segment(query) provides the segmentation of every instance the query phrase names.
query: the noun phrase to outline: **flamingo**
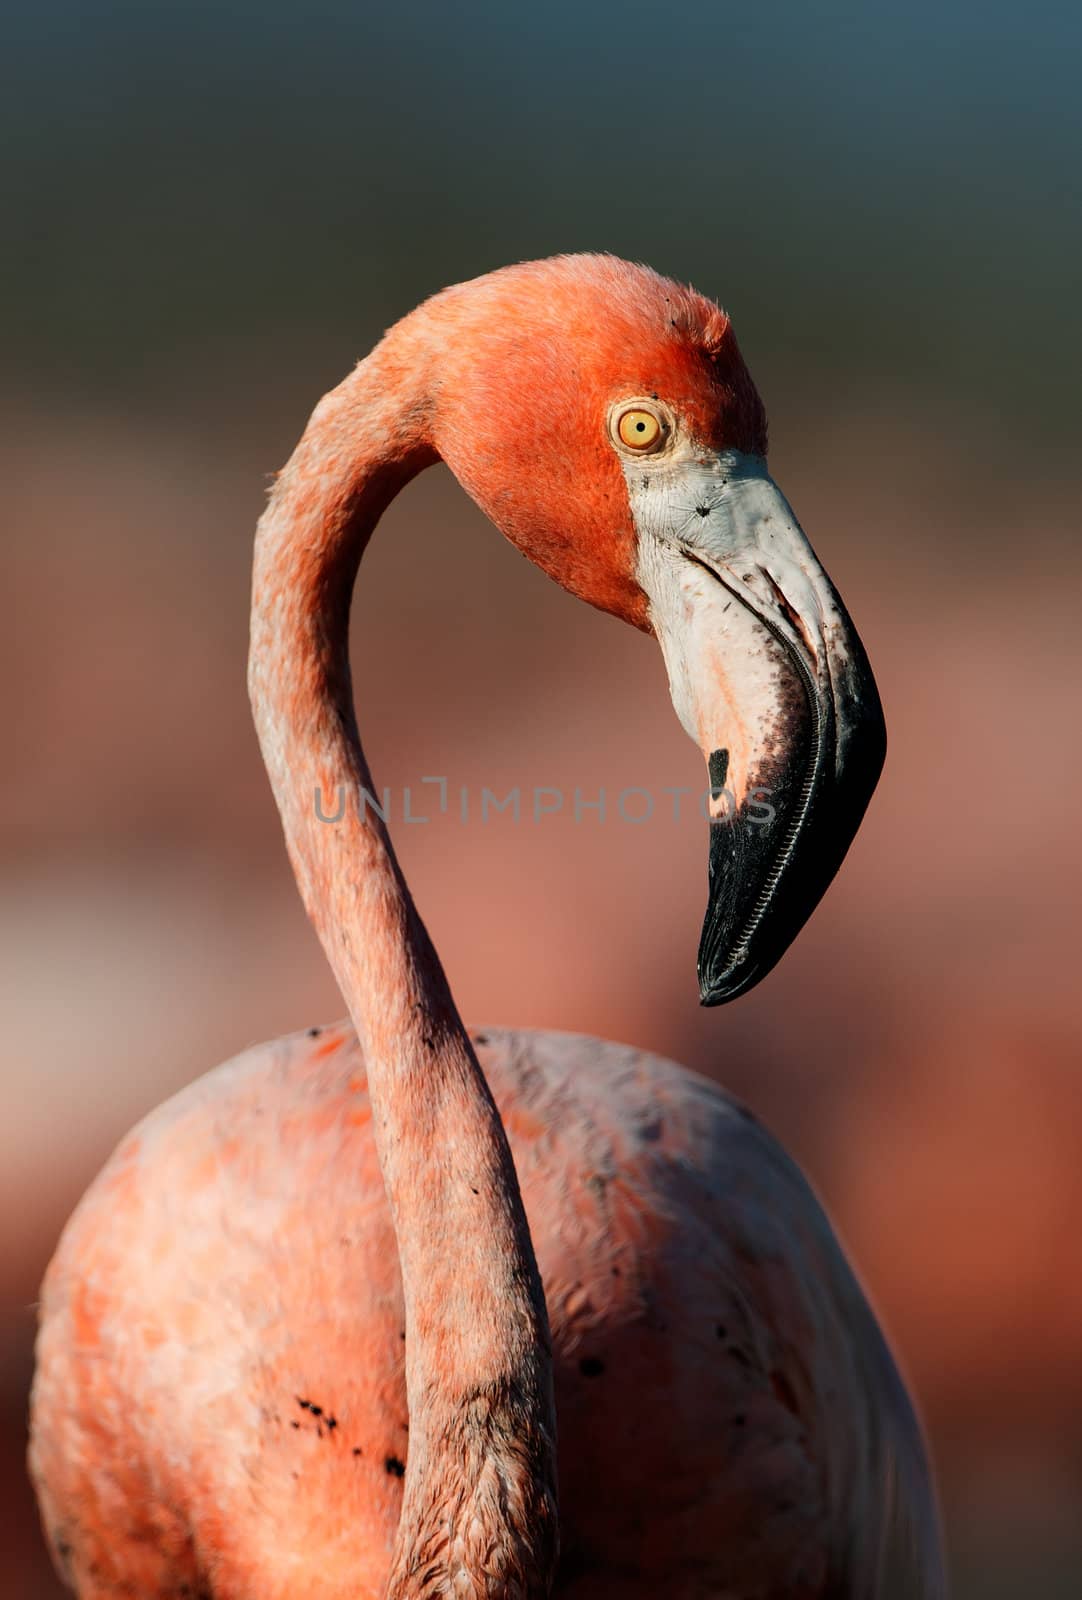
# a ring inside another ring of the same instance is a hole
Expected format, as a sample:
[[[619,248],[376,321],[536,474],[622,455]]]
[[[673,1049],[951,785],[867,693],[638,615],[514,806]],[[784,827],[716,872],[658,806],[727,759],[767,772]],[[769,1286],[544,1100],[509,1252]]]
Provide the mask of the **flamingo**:
[[[185,1088],[124,1139],[69,1221],[43,1284],[29,1460],[57,1569],[79,1595],[241,1600],[547,1596],[754,1600],[866,1600],[897,1580],[909,1597],[945,1595],[934,1488],[916,1416],[875,1318],[809,1184],[767,1131],[714,1083],[640,1050],[570,1034],[465,1028],[376,809],[354,715],[346,636],[351,591],[367,538],[400,486],[439,458],[517,548],[572,593],[659,638],[678,716],[706,755],[715,810],[698,974],[704,1003],[729,1001],[766,975],[810,913],[840,863],[878,778],[885,742],[875,683],[853,625],[765,465],[765,415],[724,312],[694,291],[610,256],[571,256],[518,265],[443,291],[404,318],[319,406],[274,487],[256,537],[249,680],[254,716],[298,885],[351,1019],[251,1049]],[[356,799],[339,816],[313,802],[342,788]]]

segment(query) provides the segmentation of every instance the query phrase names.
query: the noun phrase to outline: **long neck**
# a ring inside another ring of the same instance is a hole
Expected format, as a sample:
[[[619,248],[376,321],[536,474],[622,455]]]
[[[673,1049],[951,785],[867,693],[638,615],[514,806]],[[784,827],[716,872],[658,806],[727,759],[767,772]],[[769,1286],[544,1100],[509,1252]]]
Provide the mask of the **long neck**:
[[[506,1136],[428,934],[419,919],[381,820],[357,795],[374,792],[354,719],[347,637],[350,597],[361,553],[382,511],[405,481],[436,458],[427,440],[424,359],[393,334],[318,406],[260,521],[256,542],[249,684],[257,730],[301,895],[325,949],[365,1051],[376,1142],[399,1249],[406,1313],[406,1367],[410,1439],[402,1512],[387,1593],[392,1598],[447,1592],[464,1596],[547,1595],[556,1561],[555,1431],[549,1338],[544,1299]]]

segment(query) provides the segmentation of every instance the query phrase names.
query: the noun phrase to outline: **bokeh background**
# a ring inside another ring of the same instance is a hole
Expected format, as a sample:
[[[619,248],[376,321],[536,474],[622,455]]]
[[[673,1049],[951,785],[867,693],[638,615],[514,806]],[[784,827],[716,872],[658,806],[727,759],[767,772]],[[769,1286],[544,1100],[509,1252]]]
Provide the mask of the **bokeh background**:
[[[65,1215],[130,1123],[185,1081],[249,1043],[342,1011],[314,938],[301,917],[251,730],[243,677],[251,531],[276,469],[320,394],[398,317],[433,289],[512,260],[561,250],[606,248],[716,293],[730,310],[772,416],[772,465],[856,618],[881,679],[892,752],[877,796],[846,868],[783,966],[751,996],[719,1014],[696,1004],[694,953],[705,892],[706,824],[657,812],[631,826],[612,813],[625,786],[701,785],[700,757],[679,732],[655,645],[578,605],[534,573],[486,525],[442,468],[413,484],[388,516],[364,564],[354,620],[359,710],[377,780],[397,793],[394,834],[467,1018],[549,1025],[621,1037],[677,1057],[734,1087],[774,1126],[815,1178],[872,1290],[915,1385],[935,1446],[959,1598],[1082,1592],[1082,1028],[1079,1003],[1079,490],[1081,11],[1039,1],[894,6],[320,1],[151,7],[53,0],[7,8],[0,116],[0,300],[8,337],[0,390],[3,1083],[0,1102],[0,1493],[10,1514],[3,1591],[15,1600],[57,1595],[21,1467],[36,1285]],[[603,787],[611,812],[484,826],[421,805],[420,778],[479,787]],[[428,824],[400,822],[403,785]]]

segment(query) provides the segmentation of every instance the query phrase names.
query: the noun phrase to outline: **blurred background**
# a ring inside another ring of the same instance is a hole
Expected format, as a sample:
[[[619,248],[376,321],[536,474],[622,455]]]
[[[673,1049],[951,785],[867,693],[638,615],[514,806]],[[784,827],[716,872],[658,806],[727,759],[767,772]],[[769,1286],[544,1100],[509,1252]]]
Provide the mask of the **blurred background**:
[[[9,344],[0,381],[4,720],[0,924],[4,1049],[0,1128],[0,1488],[11,1517],[3,1591],[15,1600],[57,1596],[22,1466],[36,1286],[65,1217],[119,1136],[161,1098],[244,1045],[343,1010],[293,889],[248,716],[244,680],[249,552],[269,473],[285,460],[314,403],[397,317],[438,287],[522,257],[606,249],[691,281],[727,306],[771,414],[773,469],[857,620],[881,682],[892,744],[883,783],[839,879],[782,967],[751,996],[718,1013],[698,1009],[693,961],[705,896],[706,826],[693,806],[632,826],[614,808],[623,787],[703,786],[700,759],[673,717],[656,645],[565,597],[501,542],[441,467],[412,484],[388,515],[361,570],[353,636],[360,718],[377,781],[395,791],[394,837],[467,1019],[590,1030],[656,1049],[719,1078],[752,1103],[800,1158],[830,1206],[911,1376],[934,1441],[959,1599],[1077,1595],[1082,1585],[1082,1023],[1079,1005],[1079,428],[1082,13],[1049,3],[870,6],[590,3],[224,4],[163,7],[45,0],[7,9],[0,119],[0,284]],[[435,809],[431,774],[468,787],[607,790],[610,812],[468,821]],[[428,823],[401,823],[403,786]]]

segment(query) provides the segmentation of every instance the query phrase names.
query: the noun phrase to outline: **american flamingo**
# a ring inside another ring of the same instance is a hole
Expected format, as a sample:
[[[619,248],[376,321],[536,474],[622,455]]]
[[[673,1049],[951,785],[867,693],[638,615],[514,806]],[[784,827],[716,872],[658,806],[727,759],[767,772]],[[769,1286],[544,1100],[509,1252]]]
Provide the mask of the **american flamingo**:
[[[372,788],[355,724],[347,651],[349,597],[362,551],[385,506],[409,477],[441,457],[501,531],[569,591],[659,637],[678,715],[706,754],[718,800],[698,978],[707,1004],[740,994],[775,962],[834,874],[879,775],[884,740],[876,690],[858,636],[765,465],[765,416],[724,313],[697,293],[610,257],[564,257],[507,269],[443,292],[406,317],[316,410],[260,521],[255,558],[249,690],[299,889],[336,975],[352,1021],[256,1047],[189,1086],[126,1137],[71,1219],[45,1280],[32,1414],[31,1465],[57,1566],[79,1594],[254,1600],[563,1595],[866,1600],[897,1570],[909,1597],[944,1593],[934,1498],[919,1429],[884,1340],[823,1213],[797,1168],[750,1114],[701,1077],[632,1049],[572,1035],[465,1029],[377,814],[352,804],[334,826],[318,819],[314,795]]]

